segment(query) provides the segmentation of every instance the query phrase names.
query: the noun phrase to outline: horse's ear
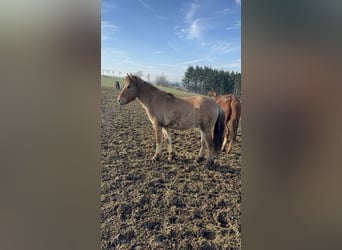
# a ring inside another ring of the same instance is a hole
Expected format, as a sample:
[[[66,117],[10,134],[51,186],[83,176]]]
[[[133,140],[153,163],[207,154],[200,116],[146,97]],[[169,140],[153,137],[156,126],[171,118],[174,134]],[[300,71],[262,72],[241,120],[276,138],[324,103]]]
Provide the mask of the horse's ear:
[[[131,75],[127,73],[127,77],[132,80]]]
[[[130,78],[133,82],[134,81],[137,79],[136,76],[131,73],[130,74]]]

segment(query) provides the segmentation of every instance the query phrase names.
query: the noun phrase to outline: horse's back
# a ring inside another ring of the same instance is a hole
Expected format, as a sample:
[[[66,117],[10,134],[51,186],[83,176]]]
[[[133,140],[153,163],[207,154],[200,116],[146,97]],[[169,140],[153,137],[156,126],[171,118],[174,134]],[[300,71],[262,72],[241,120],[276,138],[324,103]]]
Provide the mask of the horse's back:
[[[223,95],[216,98],[216,103],[222,108],[225,113],[226,117],[226,120],[228,120],[230,116],[231,110],[231,95]]]
[[[239,99],[234,96],[234,99],[232,101],[232,106],[231,104],[233,111],[234,119],[239,119],[241,114],[241,104],[239,100]]]
[[[218,106],[216,102],[211,98],[203,96],[190,96],[188,97],[184,97],[183,99],[187,102],[191,104],[194,108],[200,112],[204,113],[209,112],[214,113],[216,116],[216,111],[218,111]]]
[[[214,100],[208,97],[200,96],[191,96],[187,97],[184,97],[183,100],[184,100],[193,106],[194,111],[198,116],[201,124],[206,123],[211,124],[215,122],[219,113],[219,107]]]

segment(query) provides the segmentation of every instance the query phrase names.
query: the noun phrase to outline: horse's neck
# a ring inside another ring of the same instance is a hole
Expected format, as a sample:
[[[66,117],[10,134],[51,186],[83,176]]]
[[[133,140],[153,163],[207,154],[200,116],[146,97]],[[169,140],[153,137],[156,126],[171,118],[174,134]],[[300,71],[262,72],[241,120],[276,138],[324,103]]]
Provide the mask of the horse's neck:
[[[153,96],[155,92],[159,91],[158,90],[157,88],[148,83],[143,82],[139,82],[139,84],[138,88],[139,94],[137,97],[138,99],[145,108],[149,109],[150,104]]]

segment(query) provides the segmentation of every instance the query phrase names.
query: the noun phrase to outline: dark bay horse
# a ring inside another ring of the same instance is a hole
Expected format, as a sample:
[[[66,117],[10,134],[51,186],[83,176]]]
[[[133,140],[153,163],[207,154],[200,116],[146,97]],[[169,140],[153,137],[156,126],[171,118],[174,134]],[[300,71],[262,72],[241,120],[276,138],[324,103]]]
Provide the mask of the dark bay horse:
[[[115,81],[115,87],[116,89],[120,89],[120,85],[119,81]]]
[[[152,160],[158,160],[161,152],[161,147],[163,136],[168,140],[168,148],[169,154],[168,159],[171,160],[174,156],[174,150],[171,138],[167,129],[173,129],[184,130],[192,128],[199,128],[201,136],[201,147],[198,156],[195,161],[200,163],[204,158],[204,151],[207,147],[209,151],[209,155],[206,163],[206,167],[211,166],[214,161],[214,157],[220,153],[222,145],[225,126],[225,116],[223,110],[210,98],[201,96],[177,97],[172,94],[165,92],[136,76],[127,74],[124,81],[124,85],[117,99],[121,106],[133,101],[137,98],[146,111],[155,131],[156,141],[156,150]]]
[[[225,113],[226,120],[225,121],[226,126],[224,139],[222,147],[222,151],[224,151],[229,137],[229,143],[227,151],[229,153],[231,150],[233,143],[236,139],[238,125],[241,113],[241,104],[238,98],[236,97],[232,94],[226,94],[221,96],[217,96],[217,93],[214,91],[209,91],[208,96],[211,97],[215,97],[216,103],[222,108]]]

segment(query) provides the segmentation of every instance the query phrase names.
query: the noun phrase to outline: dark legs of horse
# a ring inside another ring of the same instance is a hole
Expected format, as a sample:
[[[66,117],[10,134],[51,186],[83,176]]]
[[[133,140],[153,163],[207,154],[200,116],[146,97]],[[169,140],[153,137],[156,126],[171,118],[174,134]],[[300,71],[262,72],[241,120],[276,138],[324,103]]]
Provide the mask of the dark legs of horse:
[[[215,153],[214,146],[213,137],[212,139],[211,131],[206,131],[204,134],[207,145],[209,152],[208,158],[206,163],[205,166],[207,168],[211,167],[214,162]]]
[[[226,126],[224,132],[224,139],[221,150],[223,153],[225,150],[225,148],[228,140],[229,134],[229,130],[228,126]]]
[[[175,158],[174,148],[172,144],[172,140],[168,130],[167,128],[162,128],[162,131],[164,136],[168,143],[168,153],[169,151],[168,160],[170,161]]]
[[[230,141],[228,146],[227,153],[231,153],[230,152],[232,148],[232,146],[236,136],[236,128],[237,126],[235,121],[229,121],[228,126],[229,139]],[[228,135],[227,136],[228,138]]]
[[[227,147],[227,153],[230,153],[231,150],[234,142],[236,141],[236,137],[237,133],[238,125],[237,121],[230,121],[229,120],[228,125],[225,130],[224,141],[222,147],[222,152],[224,152],[226,148],[226,145],[228,141],[228,137],[229,139],[229,143]]]

